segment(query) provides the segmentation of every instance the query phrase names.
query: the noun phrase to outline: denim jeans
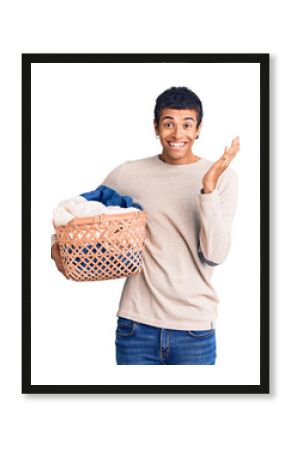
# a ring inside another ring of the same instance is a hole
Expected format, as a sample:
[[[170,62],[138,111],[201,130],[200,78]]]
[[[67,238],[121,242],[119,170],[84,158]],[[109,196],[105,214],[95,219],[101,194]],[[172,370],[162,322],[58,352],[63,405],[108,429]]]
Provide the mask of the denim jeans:
[[[117,365],[214,365],[216,358],[216,333],[214,328],[206,330],[192,330],[184,331],[160,328],[140,323],[127,318],[119,317],[117,321],[116,336],[115,342],[116,348],[116,361]]]

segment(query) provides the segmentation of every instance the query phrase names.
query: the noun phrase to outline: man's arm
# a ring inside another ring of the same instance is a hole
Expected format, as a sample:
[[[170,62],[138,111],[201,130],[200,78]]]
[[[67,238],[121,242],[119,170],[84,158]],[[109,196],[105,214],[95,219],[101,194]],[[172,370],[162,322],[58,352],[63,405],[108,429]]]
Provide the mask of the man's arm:
[[[51,246],[51,257],[54,261],[58,270],[66,277],[66,274],[64,269],[62,263],[61,259],[59,246],[57,240],[55,240],[55,241]],[[54,234],[53,236],[55,236]]]
[[[238,194],[238,178],[236,172],[231,169],[227,169],[219,179],[217,186],[214,190],[209,193],[199,193],[199,204],[201,225],[199,237],[200,241],[199,251],[201,259],[206,263],[213,266],[224,262],[230,250],[231,238],[231,231],[232,223],[236,209]]]
[[[114,190],[119,191],[120,189],[120,184],[119,184],[121,177],[122,168],[125,163],[123,163],[119,165],[109,173],[106,177],[102,182],[101,185],[104,185],[109,187]]]

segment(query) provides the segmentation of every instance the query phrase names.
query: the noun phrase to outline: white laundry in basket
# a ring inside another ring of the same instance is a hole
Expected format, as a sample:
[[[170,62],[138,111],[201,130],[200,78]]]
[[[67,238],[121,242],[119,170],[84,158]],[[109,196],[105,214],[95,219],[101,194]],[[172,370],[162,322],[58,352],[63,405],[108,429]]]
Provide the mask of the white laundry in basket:
[[[134,207],[123,208],[123,207],[112,205],[107,206],[100,202],[96,201],[89,201],[81,196],[77,196],[60,202],[57,207],[53,211],[53,222],[56,226],[65,225],[71,220],[77,217],[86,217],[99,215],[104,214],[119,214],[139,211],[139,209]]]

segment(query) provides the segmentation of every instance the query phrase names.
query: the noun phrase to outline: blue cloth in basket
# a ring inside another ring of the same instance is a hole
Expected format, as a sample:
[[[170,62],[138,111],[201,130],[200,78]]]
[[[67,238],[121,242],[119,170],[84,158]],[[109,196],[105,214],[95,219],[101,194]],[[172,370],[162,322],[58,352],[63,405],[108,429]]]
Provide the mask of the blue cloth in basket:
[[[133,203],[133,199],[128,196],[122,196],[116,191],[105,185],[101,185],[93,191],[81,194],[80,195],[89,201],[91,200],[100,202],[107,206],[119,206],[124,208],[133,207],[143,210],[142,206],[137,203]]]

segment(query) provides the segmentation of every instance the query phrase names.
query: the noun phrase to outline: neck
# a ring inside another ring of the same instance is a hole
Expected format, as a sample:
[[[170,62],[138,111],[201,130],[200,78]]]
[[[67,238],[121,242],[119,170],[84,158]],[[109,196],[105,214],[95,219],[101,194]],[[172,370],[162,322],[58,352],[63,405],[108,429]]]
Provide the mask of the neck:
[[[176,165],[181,165],[190,164],[195,162],[201,159],[201,158],[191,153],[191,154],[182,158],[178,160],[177,160],[170,158],[163,152],[161,155],[158,155],[161,160],[169,164]]]

